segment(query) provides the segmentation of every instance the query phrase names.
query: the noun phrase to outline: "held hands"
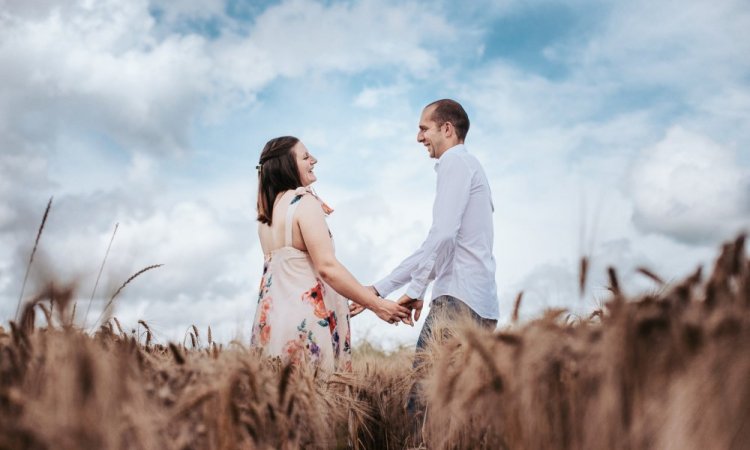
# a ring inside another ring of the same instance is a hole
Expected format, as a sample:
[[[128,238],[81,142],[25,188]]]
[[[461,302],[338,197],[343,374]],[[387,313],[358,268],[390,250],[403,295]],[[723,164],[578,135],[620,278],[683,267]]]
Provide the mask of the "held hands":
[[[391,324],[396,324],[403,322],[412,325],[410,309],[395,302],[386,299],[382,299],[376,289],[372,286],[366,286],[367,289],[378,298],[378,302],[374,307],[370,308],[381,319]],[[354,317],[366,309],[364,306],[352,301],[349,305],[350,317]]]
[[[372,309],[379,318],[391,324],[398,324],[399,320],[405,323],[409,323],[410,310],[403,306],[402,306],[395,302],[386,299],[378,298],[378,304]]]
[[[413,326],[414,322],[418,321],[424,304],[424,300],[413,299],[406,295],[404,295],[396,302],[400,305],[405,306],[409,308],[409,315],[404,322],[408,324]],[[414,314],[412,319],[412,310]]]

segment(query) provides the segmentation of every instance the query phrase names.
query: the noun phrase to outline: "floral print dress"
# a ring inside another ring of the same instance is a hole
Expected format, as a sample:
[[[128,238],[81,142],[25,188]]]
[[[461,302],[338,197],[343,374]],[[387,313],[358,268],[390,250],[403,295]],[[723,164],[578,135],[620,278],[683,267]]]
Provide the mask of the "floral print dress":
[[[321,280],[308,253],[292,247],[292,226],[294,213],[300,199],[310,191],[300,187],[295,193],[286,214],[284,246],[273,251],[266,256],[259,292],[258,302],[252,331],[251,346],[258,348],[267,356],[280,357],[283,362],[296,364],[309,363],[327,371],[351,371],[351,354],[348,301]]]

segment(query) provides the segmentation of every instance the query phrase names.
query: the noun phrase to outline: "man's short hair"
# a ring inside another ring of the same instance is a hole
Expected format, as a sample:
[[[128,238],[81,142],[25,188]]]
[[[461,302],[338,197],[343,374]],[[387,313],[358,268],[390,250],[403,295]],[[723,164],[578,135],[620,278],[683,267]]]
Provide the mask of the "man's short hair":
[[[425,108],[435,106],[431,119],[439,125],[449,122],[453,125],[460,143],[464,141],[469,130],[470,122],[467,114],[462,106],[454,100],[450,99],[441,99],[429,104]]]

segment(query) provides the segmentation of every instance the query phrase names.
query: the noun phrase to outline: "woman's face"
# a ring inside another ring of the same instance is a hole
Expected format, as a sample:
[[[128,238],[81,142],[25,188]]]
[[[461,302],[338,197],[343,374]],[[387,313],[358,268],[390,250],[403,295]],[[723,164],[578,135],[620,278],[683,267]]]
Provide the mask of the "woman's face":
[[[299,173],[299,176],[303,186],[308,186],[317,180],[317,179],[313,171],[315,165],[317,161],[309,152],[302,142],[300,140],[293,148]]]

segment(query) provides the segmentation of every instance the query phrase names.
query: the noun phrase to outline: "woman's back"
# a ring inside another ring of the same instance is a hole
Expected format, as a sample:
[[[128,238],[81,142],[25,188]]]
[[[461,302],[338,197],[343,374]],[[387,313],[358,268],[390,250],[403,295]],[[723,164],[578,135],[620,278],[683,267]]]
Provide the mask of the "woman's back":
[[[312,201],[317,201],[312,195],[299,195],[306,191],[299,189],[296,191],[288,191],[280,195],[277,200],[273,211],[272,224],[267,224],[259,223],[258,230],[259,238],[264,255],[267,255],[276,250],[286,246],[285,237],[287,230],[287,224],[291,226],[292,239],[291,240],[291,246],[301,251],[307,251],[297,219],[299,213],[296,210],[296,206],[297,202],[301,202],[305,196],[305,202]],[[294,198],[299,198],[294,206],[290,203]],[[290,210],[294,210],[288,219],[287,214]]]
[[[260,224],[259,234],[263,251],[266,256],[251,341],[252,346],[261,348],[268,356],[279,356],[286,362],[298,363],[305,361],[315,364],[326,370],[351,370],[351,358],[348,302],[320,279],[307,252],[295,213],[301,202],[318,202],[304,190],[286,192],[278,197],[270,225]]]

